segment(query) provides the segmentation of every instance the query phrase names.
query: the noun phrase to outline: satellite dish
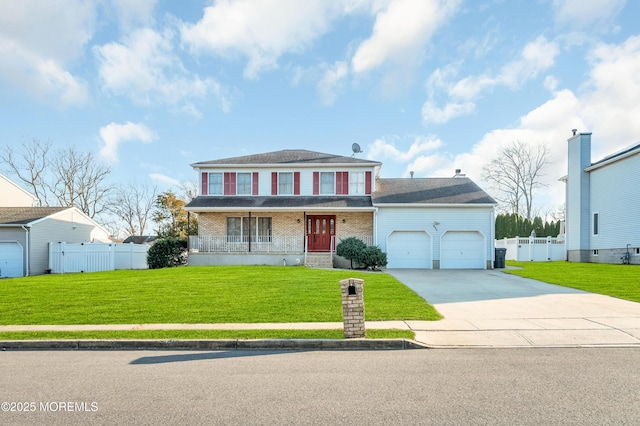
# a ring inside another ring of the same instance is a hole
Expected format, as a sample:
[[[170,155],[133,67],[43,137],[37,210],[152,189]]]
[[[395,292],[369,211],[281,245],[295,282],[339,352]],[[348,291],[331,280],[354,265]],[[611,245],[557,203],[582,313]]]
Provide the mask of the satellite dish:
[[[362,152],[361,148],[358,143],[353,143],[352,146],[352,150],[354,155],[358,153],[362,153],[363,151]]]

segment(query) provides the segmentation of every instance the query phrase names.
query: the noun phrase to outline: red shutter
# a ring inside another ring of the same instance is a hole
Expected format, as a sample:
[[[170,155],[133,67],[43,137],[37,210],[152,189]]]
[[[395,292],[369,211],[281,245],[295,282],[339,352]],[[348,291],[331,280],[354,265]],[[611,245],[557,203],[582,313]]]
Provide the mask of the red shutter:
[[[272,172],[271,187],[271,194],[273,195],[277,195],[278,193],[278,176],[277,172]]]
[[[348,172],[336,172],[336,194],[341,195],[346,195],[349,193]]]
[[[232,172],[225,172],[224,175],[224,195],[235,195],[236,193],[236,174]]]
[[[204,172],[202,174],[202,181],[201,194],[204,195],[208,195],[208,173]]]
[[[366,171],[365,174],[365,194],[371,194],[372,190],[372,175],[371,171]]]
[[[314,195],[318,195],[319,193],[319,172],[313,172],[313,193]]]
[[[258,172],[253,172],[252,177],[252,195],[257,196],[259,192],[258,189]]]
[[[294,172],[294,195],[300,195],[300,172]]]

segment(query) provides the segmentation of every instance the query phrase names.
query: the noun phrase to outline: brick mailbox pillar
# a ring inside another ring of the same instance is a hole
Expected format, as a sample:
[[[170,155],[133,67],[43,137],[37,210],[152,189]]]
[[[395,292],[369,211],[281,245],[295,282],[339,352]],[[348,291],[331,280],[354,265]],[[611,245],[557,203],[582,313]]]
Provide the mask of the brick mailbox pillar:
[[[345,338],[365,338],[364,305],[363,292],[364,280],[354,278],[351,278],[340,281],[341,287],[344,328],[344,334]]]

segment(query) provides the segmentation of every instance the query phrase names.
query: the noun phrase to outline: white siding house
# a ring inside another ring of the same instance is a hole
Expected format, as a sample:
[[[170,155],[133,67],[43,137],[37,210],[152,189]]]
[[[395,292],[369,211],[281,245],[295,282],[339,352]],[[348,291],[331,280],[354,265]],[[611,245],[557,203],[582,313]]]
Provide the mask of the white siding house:
[[[0,175],[0,207],[32,207],[37,201],[35,197],[15,183],[1,174]]]
[[[109,236],[107,231],[77,208],[49,207],[0,207],[0,277],[14,277],[44,274],[48,267],[48,242],[65,242],[74,243],[94,241],[109,242]]]
[[[578,133],[568,140],[569,146],[568,174],[566,178],[566,227],[567,255],[569,261],[604,263],[621,263],[628,253],[630,263],[640,263],[640,227],[638,223],[638,211],[640,207],[640,144],[633,146],[592,163],[590,151],[591,133]]]

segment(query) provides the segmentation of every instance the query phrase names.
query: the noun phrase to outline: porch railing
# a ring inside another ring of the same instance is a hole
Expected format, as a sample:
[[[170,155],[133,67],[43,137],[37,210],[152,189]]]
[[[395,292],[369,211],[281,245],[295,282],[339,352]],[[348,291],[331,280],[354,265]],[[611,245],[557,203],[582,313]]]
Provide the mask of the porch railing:
[[[249,242],[248,238],[207,235],[201,236],[189,236],[189,248],[190,252],[225,253],[249,252],[262,253],[302,253],[304,249],[304,245],[303,237],[299,236],[269,236],[253,238]]]

